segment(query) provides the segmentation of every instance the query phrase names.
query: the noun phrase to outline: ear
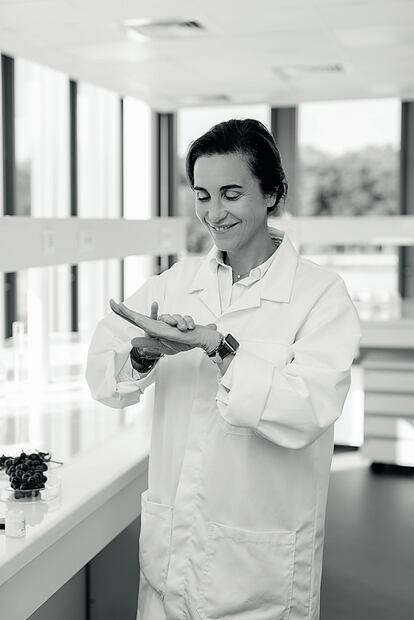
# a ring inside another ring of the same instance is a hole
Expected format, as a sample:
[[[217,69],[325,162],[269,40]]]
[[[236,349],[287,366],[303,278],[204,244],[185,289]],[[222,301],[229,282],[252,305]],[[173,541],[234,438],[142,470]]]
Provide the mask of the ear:
[[[267,194],[265,200],[266,208],[271,208],[275,205],[277,197],[277,191],[274,192],[270,194]]]

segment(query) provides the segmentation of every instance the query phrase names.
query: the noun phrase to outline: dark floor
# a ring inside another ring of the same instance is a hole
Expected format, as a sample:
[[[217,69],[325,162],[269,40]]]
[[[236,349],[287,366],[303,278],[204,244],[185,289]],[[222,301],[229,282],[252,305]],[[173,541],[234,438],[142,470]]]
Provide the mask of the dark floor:
[[[332,472],[328,498],[321,596],[321,620],[414,620],[414,470],[391,466],[380,474],[374,474],[363,461],[359,467],[355,460],[359,459],[358,451],[344,454],[342,450],[335,449],[345,460],[349,457],[355,463],[351,468]]]

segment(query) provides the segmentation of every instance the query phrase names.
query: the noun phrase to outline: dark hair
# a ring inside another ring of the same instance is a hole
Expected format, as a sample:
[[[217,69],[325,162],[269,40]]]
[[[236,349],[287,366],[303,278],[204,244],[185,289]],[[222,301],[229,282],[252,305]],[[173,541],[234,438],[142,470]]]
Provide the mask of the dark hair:
[[[246,157],[250,171],[257,179],[264,195],[276,193],[275,204],[267,210],[269,215],[275,212],[281,199],[286,200],[288,185],[282,165],[279,151],[272,135],[260,121],[253,119],[233,119],[217,124],[189,145],[186,160],[186,171],[188,180],[192,188],[194,188],[194,166],[198,157],[219,154],[238,153]]]

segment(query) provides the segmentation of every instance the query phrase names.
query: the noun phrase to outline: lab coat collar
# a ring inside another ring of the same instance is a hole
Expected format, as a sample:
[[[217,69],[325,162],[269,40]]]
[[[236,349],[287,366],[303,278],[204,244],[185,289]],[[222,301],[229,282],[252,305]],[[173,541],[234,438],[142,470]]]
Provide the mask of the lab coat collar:
[[[282,237],[282,241],[279,246],[272,262],[265,274],[256,284],[248,288],[245,293],[229,306],[223,314],[254,307],[260,306],[262,299],[278,302],[289,302],[291,295],[298,259],[298,252],[284,230],[269,227],[269,231],[272,237]],[[218,265],[216,261],[217,253],[217,247],[213,246],[202,262],[201,266],[196,273],[191,282],[188,289],[188,293],[199,293],[200,298],[216,317],[221,314],[220,299],[217,271]]]

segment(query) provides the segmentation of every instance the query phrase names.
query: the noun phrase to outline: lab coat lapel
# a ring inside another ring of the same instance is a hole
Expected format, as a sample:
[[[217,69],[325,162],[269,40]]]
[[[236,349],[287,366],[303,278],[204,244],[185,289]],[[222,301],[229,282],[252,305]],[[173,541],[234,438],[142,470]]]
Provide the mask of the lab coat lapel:
[[[269,268],[261,281],[261,290],[260,295],[262,299],[278,302],[288,303],[291,297],[299,256],[297,250],[285,232],[283,232],[283,239]]]
[[[188,289],[188,292],[197,294],[200,300],[216,318],[221,315],[221,306],[218,281],[217,272],[217,263],[212,262],[216,252],[215,246],[214,246],[202,262],[201,266],[195,275]]]
[[[263,299],[276,302],[286,303],[290,301],[291,294],[298,261],[298,253],[290,240],[283,231],[277,231],[283,235],[283,239],[277,250],[274,258],[262,279],[258,281],[257,285],[252,285],[231,305],[227,309],[224,314],[240,311],[260,306]]]
[[[283,235],[283,239],[269,268],[261,280],[255,285],[250,286],[235,302],[226,309],[223,315],[246,310],[260,306],[262,299],[278,302],[289,302],[291,294],[298,261],[298,252],[284,231],[277,231],[279,235]],[[221,308],[217,272],[217,265],[212,259],[216,254],[216,249],[214,245],[202,262],[201,266],[195,275],[187,292],[198,294],[200,299],[216,318],[221,315]]]

